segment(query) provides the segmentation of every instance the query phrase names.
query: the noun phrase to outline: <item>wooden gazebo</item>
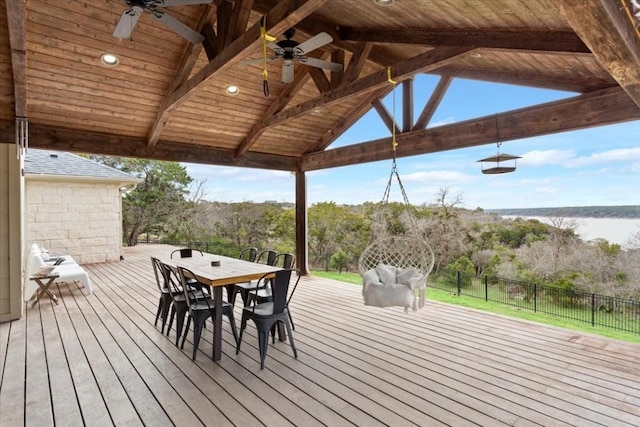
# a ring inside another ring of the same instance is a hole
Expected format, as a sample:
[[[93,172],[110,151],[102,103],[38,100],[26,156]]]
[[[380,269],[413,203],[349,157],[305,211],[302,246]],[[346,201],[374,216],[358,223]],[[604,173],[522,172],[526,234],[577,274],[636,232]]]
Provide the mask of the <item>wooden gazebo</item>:
[[[370,0],[212,0],[210,4],[170,6],[174,1],[75,0],[0,0],[0,124],[0,196],[0,222],[0,266],[10,266],[8,277],[0,274],[0,287],[3,291],[0,320],[15,318],[19,307],[21,205],[20,169],[15,148],[18,127],[31,147],[78,152],[291,171],[297,175],[297,256],[300,266],[306,266],[306,172],[390,158],[389,137],[328,150],[334,140],[373,107],[390,129],[396,128],[399,157],[435,152],[640,119],[640,13],[632,0],[401,0],[382,2]],[[426,127],[452,80],[462,78],[576,92],[576,96],[564,100],[437,127]],[[310,52],[308,57],[341,65],[341,71],[328,71],[296,61],[292,82],[281,83],[282,58],[267,62],[269,97],[263,95],[263,64],[246,61],[263,55],[263,31],[281,41],[287,29],[296,29],[293,39],[301,43],[325,31],[333,40]],[[413,111],[413,79],[419,72],[440,76],[439,82],[421,111]],[[144,6],[151,4],[202,35],[202,42],[194,44],[163,25]],[[402,116],[395,120],[380,101],[390,91],[389,76],[402,85]],[[128,39],[114,38],[113,33],[123,13],[134,5],[144,9]],[[117,65],[108,65],[101,58],[105,52],[117,56]],[[235,84],[240,90],[232,96],[225,89]],[[499,118],[501,125],[499,139],[494,124]]]

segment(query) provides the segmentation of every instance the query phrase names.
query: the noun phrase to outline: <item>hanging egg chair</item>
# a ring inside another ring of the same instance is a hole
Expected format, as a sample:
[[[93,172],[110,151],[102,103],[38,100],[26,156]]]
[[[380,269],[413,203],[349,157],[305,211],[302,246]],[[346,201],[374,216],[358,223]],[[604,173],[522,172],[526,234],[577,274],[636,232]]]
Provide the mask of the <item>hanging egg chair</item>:
[[[365,305],[380,307],[388,307],[399,306],[404,308],[406,313],[410,307],[414,311],[424,306],[427,278],[434,265],[434,255],[432,249],[419,233],[416,220],[397,170],[395,130],[394,125],[392,138],[393,158],[391,173],[381,202],[373,219],[370,243],[360,255],[358,263],[358,269],[363,278],[363,296]],[[409,225],[403,233],[397,234],[393,233],[389,226],[390,212],[388,208],[390,191],[395,177],[402,194]],[[394,83],[389,76],[389,81]]]

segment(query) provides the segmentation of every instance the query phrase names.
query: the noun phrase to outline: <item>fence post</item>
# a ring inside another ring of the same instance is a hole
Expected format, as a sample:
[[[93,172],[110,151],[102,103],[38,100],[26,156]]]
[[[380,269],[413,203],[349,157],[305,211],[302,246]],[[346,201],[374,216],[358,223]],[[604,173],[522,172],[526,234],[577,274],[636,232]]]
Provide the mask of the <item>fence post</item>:
[[[592,307],[591,320],[592,326],[595,326],[595,294],[592,293],[591,298],[591,309]]]
[[[457,290],[457,292],[458,297],[461,293],[461,273],[458,269],[458,271],[456,271]]]
[[[538,284],[534,283],[534,312],[537,312],[537,285]]]
[[[488,277],[486,274],[484,277],[485,296],[485,301],[488,301]]]

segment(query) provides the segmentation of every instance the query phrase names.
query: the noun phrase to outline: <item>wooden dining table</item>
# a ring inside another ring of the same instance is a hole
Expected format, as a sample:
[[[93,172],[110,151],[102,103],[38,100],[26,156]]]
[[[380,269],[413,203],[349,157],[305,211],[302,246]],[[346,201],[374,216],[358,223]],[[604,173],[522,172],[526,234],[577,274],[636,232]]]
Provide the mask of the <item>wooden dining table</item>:
[[[275,278],[275,272],[282,268],[214,254],[194,252],[193,257],[183,258],[158,257],[162,262],[174,268],[181,267],[188,269],[200,283],[211,287],[215,310],[213,338],[213,360],[217,361],[221,359],[222,333],[222,317],[223,287],[234,284],[257,280],[267,273],[272,273]]]

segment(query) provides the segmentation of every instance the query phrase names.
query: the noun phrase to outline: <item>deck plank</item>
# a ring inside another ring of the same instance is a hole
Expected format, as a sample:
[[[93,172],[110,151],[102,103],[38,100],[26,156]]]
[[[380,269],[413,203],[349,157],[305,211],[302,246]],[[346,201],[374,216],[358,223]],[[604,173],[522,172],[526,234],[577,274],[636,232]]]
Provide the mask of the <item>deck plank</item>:
[[[212,342],[211,329],[205,330],[196,361],[191,360],[191,332],[183,350],[175,346],[175,327],[167,338],[153,323],[159,298],[149,256],[169,253],[174,247],[162,245],[142,245],[124,249],[124,261],[84,266],[91,274],[95,292],[89,296],[75,283],[59,284],[53,292],[60,295],[60,305],[54,305],[46,298],[17,321],[0,324],[0,422],[1,426],[50,425],[103,425],[328,426],[425,425],[540,426],[640,426],[640,382],[639,345],[429,301],[424,309],[406,314],[400,309],[382,309],[362,306],[361,287],[314,277],[303,277],[292,303],[298,359],[294,358],[288,341],[270,344],[264,370],[260,369],[255,327],[250,323],[245,331],[240,355],[235,355],[235,343],[225,317],[221,361],[211,361]],[[234,309],[238,325],[241,310],[239,302]]]
[[[43,328],[41,317],[41,311],[43,306],[52,304],[48,298],[44,297],[33,308],[27,316],[26,365],[27,370],[25,380],[26,384],[25,421],[25,426],[54,426],[52,402],[50,390],[46,349],[44,345]]]
[[[11,326],[11,322],[4,322],[0,324],[0,385],[2,381],[7,354],[8,344],[9,346],[9,338]]]
[[[65,298],[66,317],[61,316],[60,327],[73,329],[77,338],[77,342],[71,342],[70,354],[74,365],[80,353],[84,354],[83,364],[88,360],[90,372],[86,370],[88,366],[84,366],[84,375],[78,375],[78,381],[83,385],[79,393],[84,401],[92,396],[83,396],[89,393],[97,399],[99,395],[102,401],[89,402],[82,405],[83,414],[88,421],[96,412],[107,426],[104,410],[108,411],[108,415],[115,425],[125,425],[132,426],[141,425],[140,419],[125,390],[105,353],[104,348],[108,343],[99,341],[93,331],[89,322],[92,317],[85,317],[80,308],[80,304],[86,304],[85,297],[81,292],[71,289],[72,298]],[[89,377],[93,375],[93,382]]]
[[[67,310],[56,310],[52,304],[40,304],[40,312],[43,326],[44,344],[46,351],[48,374],[53,407],[53,412],[57,424],[66,425],[81,425],[83,421],[71,371],[77,371],[87,367],[89,363],[82,363],[75,357],[73,363],[67,363],[67,356],[78,355],[72,343],[75,341],[75,337],[70,337],[73,333],[73,329],[64,319]],[[82,378],[81,383],[89,387],[93,383]],[[97,420],[103,421],[99,417]]]
[[[4,324],[3,329],[8,325],[8,338],[5,356],[3,360],[4,366],[2,380],[0,383],[0,425],[5,426],[24,426],[24,420],[26,397],[25,399],[26,349],[26,315],[20,319]]]

